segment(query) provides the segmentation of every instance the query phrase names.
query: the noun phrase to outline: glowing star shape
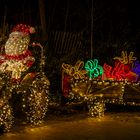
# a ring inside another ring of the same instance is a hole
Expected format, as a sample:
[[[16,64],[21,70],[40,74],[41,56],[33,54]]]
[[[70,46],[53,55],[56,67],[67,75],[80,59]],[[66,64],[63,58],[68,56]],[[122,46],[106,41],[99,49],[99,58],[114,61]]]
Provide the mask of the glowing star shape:
[[[85,69],[86,69],[89,75],[89,78],[92,79],[92,77],[97,78],[95,77],[99,77],[98,76],[103,74],[103,70],[102,66],[98,65],[98,60],[96,59],[95,58],[93,62],[93,60],[88,60],[85,65]]]
[[[136,57],[133,57],[134,52],[130,52],[129,56],[128,57],[127,51],[122,51],[122,57],[114,57],[115,60],[119,60],[121,63],[126,64],[133,64],[133,63],[136,59]]]
[[[70,76],[74,77],[76,79],[81,79],[85,78],[86,71],[84,69],[83,71],[84,63],[85,62],[78,60],[75,65],[76,66],[74,66],[67,64],[63,63],[62,66],[63,69],[65,73],[66,73]]]

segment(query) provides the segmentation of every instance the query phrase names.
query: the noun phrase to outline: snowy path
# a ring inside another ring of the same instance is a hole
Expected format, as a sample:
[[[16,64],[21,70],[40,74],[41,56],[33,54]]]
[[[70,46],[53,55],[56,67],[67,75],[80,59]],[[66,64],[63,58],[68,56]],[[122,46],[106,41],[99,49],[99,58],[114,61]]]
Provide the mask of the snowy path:
[[[22,128],[15,128],[15,130],[13,130],[13,132],[5,134],[0,136],[0,140],[139,140],[140,138],[140,113],[132,112],[126,113],[128,112],[123,112],[125,113],[106,113],[104,118],[100,119],[94,118],[90,118],[86,117],[82,114],[78,114],[72,115],[69,117],[64,117],[49,118],[44,125],[39,127],[34,128],[28,127],[30,126],[20,129]]]

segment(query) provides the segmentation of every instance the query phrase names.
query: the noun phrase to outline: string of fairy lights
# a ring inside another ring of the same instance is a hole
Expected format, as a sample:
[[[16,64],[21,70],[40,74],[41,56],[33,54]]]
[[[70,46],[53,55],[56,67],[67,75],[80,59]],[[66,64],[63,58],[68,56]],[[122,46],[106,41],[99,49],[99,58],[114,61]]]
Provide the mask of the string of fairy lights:
[[[69,99],[69,103],[74,102],[85,102],[86,100],[89,110],[89,115],[93,117],[96,116],[100,117],[104,116],[104,111],[106,110],[105,105],[106,104],[115,104],[126,105],[136,106],[140,106],[140,102],[135,101],[131,102],[126,102],[123,98],[125,90],[125,86],[127,85],[132,87],[134,88],[138,88],[140,87],[140,83],[139,82],[137,83],[122,81],[103,81],[97,80],[93,81],[85,80],[76,80],[76,81],[71,83],[71,88],[69,92],[69,94],[67,98]],[[86,92],[88,88],[87,84],[88,82],[92,82],[92,87],[88,93],[86,93]],[[117,91],[116,89],[117,87]],[[97,92],[96,90],[97,88]]]
[[[31,52],[28,50],[28,46],[30,42],[30,34],[35,32],[34,28],[27,25],[19,24],[15,27],[14,26],[13,32],[9,35],[9,39],[7,41],[5,45],[5,54],[1,55],[0,58],[2,58],[0,61],[1,65],[0,66],[0,127],[2,127],[5,132],[9,131],[14,121],[15,114],[13,113],[14,111],[12,107],[14,104],[12,101],[13,96],[16,94],[20,95],[21,98],[22,96],[22,101],[18,103],[23,105],[21,110],[26,114],[26,121],[33,125],[39,125],[43,120],[46,114],[48,106],[49,100],[48,96],[49,92],[49,87],[50,83],[48,79],[43,71],[44,61],[43,46],[40,44],[33,44],[33,48],[37,46],[41,48],[41,57],[40,72],[33,72],[29,73],[24,77],[22,77],[22,74],[28,70],[32,65],[35,61],[34,57],[33,57]]]
[[[2,126],[4,130],[4,132],[5,132],[9,131],[12,126],[13,122],[13,117],[12,110],[11,106],[7,103],[4,104],[5,105],[0,105],[1,110],[0,113],[0,126]],[[0,103],[2,104],[4,103]]]
[[[5,74],[0,74],[0,126],[2,126],[4,131],[5,132],[9,131],[12,126],[13,122],[13,111],[10,105],[9,100],[10,99],[12,95],[11,94],[12,88],[10,84],[9,77],[9,75],[4,73]]]
[[[22,96],[22,110],[26,115],[26,120],[30,123],[34,125],[39,125],[43,120],[46,114],[48,108],[49,100],[48,96],[50,83],[44,73],[42,68],[45,63],[45,58],[43,54],[43,47],[39,44],[33,44],[34,47],[38,45],[41,49],[41,55],[40,72],[36,73],[34,72],[28,73],[23,79],[21,75],[31,67],[35,60],[28,48],[30,40],[29,34],[34,32],[33,28],[29,26],[20,24],[16,26],[13,31],[10,35],[5,45],[5,55],[0,56],[1,60],[0,71],[1,76],[0,77],[0,124],[4,129],[4,131],[8,131],[12,126],[14,119],[13,110],[11,106],[9,101],[12,97],[13,94],[18,94]],[[98,64],[98,59],[89,60],[85,63],[82,61],[78,60],[74,66],[68,64],[62,63],[62,90],[69,93],[64,95],[73,102],[87,102],[88,107],[90,116],[96,116],[100,117],[104,116],[105,106],[106,103],[112,103],[121,104],[125,105],[126,103],[132,105],[140,105],[140,103],[135,102],[125,102],[123,96],[124,98],[125,89],[126,85],[131,86],[136,89],[140,89],[140,84],[138,78],[140,75],[140,66],[138,61],[136,61],[136,57],[133,57],[133,52],[128,53],[123,51],[121,57],[114,57],[115,63],[114,67],[104,63],[103,67]],[[63,83],[63,78],[66,80]]]
[[[129,56],[127,52],[128,51],[122,51],[122,56],[120,57],[116,57],[113,59],[117,62],[115,62],[115,66],[114,68],[108,64],[104,63],[103,67],[99,65],[98,64],[98,60],[96,59],[92,60],[88,60],[84,66],[84,62],[77,61],[83,65],[78,70],[77,66],[77,62],[75,66],[74,66],[67,64],[62,64],[63,73],[62,78],[62,82],[63,82],[63,77],[67,77],[67,75],[71,76],[70,80],[68,81],[64,81],[68,83],[63,84],[63,92],[68,91],[69,91],[69,93],[66,98],[68,98],[70,103],[71,102],[85,102],[86,100],[89,110],[90,117],[91,116],[97,116],[99,117],[104,116],[105,106],[105,104],[109,103],[127,105],[125,104],[139,106],[140,104],[137,100],[132,101],[125,101],[124,99],[124,95],[126,88],[126,86],[129,86],[136,90],[134,91],[139,93],[140,84],[138,80],[138,78],[140,74],[140,66],[138,61],[136,57],[133,57],[134,52],[130,52]],[[82,69],[87,71],[83,73],[83,77],[78,77],[73,74],[70,73],[71,69],[79,74],[81,73]],[[70,86],[67,86],[67,84],[70,84]]]
[[[44,117],[45,117],[48,107],[49,100],[48,96],[49,92],[49,86],[50,84],[47,78],[43,75],[38,74],[38,75],[36,79],[37,80],[34,80],[30,86],[29,90],[25,90],[23,91],[24,93],[22,101],[23,101],[22,105],[23,107],[23,111],[26,113],[27,117],[27,122],[28,120],[31,124],[36,125],[40,125],[38,124],[42,123]],[[26,86],[24,83],[22,86],[24,85],[24,87]],[[27,91],[27,95],[26,93]]]

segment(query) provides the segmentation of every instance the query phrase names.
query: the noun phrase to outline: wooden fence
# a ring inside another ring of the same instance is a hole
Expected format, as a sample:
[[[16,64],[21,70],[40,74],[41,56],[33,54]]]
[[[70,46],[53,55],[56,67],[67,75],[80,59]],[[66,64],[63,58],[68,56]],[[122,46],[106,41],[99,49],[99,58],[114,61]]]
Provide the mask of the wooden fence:
[[[53,55],[65,55],[76,52],[78,53],[79,50],[83,49],[82,39],[83,35],[83,33],[81,32],[63,32],[57,31],[55,32],[50,32],[48,36],[48,45],[50,50],[53,50]]]

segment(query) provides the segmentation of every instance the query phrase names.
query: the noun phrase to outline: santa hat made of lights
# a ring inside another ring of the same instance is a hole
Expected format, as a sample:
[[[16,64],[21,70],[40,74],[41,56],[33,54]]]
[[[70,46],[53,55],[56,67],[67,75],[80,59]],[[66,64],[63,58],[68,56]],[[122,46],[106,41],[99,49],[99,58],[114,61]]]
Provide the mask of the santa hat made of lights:
[[[19,24],[15,26],[12,31],[11,35],[14,34],[24,34],[22,35],[27,36],[31,34],[35,33],[35,28],[25,24]]]

